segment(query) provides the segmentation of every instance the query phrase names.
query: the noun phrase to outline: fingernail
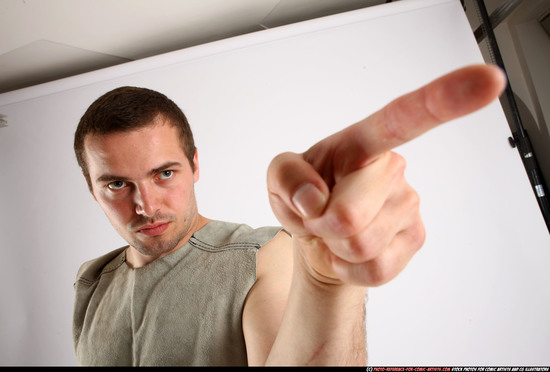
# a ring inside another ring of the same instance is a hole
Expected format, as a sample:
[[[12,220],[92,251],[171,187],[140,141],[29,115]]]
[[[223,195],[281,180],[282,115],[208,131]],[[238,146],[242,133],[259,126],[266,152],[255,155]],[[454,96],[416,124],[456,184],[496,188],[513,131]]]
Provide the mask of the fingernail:
[[[306,183],[297,190],[292,198],[292,201],[297,209],[298,209],[304,218],[313,217],[318,215],[324,209],[327,199],[325,195],[316,187],[312,184]]]

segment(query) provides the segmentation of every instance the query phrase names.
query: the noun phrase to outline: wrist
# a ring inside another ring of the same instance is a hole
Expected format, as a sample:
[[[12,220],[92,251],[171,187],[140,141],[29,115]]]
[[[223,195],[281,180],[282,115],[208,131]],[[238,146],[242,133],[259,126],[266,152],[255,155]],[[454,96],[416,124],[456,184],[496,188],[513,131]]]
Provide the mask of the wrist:
[[[322,298],[330,299],[331,304],[343,299],[347,303],[359,303],[362,305],[367,287],[346,283],[341,280],[334,272],[332,268],[332,254],[326,245],[318,238],[305,239],[301,238],[294,238],[293,242],[294,246],[294,277],[295,285],[299,287],[307,293],[318,295]]]

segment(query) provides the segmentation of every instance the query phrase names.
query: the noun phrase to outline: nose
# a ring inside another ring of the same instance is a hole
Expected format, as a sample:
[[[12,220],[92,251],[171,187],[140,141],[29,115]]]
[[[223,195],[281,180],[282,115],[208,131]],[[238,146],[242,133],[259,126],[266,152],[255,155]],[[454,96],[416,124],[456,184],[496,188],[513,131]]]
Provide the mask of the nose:
[[[134,201],[136,213],[143,216],[148,217],[153,217],[159,211],[161,203],[160,200],[160,195],[158,191],[159,190],[155,190],[154,186],[146,184],[142,184],[135,187]]]

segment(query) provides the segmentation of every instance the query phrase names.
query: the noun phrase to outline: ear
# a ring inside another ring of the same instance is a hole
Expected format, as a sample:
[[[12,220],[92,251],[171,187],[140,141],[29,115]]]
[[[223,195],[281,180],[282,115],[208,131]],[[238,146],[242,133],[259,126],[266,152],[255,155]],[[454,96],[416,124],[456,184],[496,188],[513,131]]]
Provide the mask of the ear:
[[[198,153],[198,149],[196,149],[194,155],[193,159],[194,171],[194,182],[196,183],[199,179],[199,172]]]

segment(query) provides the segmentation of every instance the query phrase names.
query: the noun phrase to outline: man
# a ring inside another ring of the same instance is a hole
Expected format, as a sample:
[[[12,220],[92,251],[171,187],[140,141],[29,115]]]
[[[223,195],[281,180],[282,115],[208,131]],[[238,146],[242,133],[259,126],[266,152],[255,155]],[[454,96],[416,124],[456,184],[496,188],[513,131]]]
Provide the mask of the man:
[[[130,244],[81,266],[75,285],[74,342],[79,364],[94,365],[366,365],[364,298],[366,287],[382,285],[395,277],[423,244],[425,231],[419,213],[419,197],[404,179],[405,162],[391,149],[446,121],[471,113],[496,99],[505,87],[504,74],[495,66],[477,65],[460,69],[396,100],[369,117],[317,143],[303,154],[283,153],[274,158],[268,169],[267,184],[271,206],[282,227],[252,228],[242,225],[211,220],[199,214],[193,187],[199,176],[198,156],[186,118],[174,103],[159,93],[140,88],[124,87],[107,93],[92,104],[82,118],[75,135],[75,152],[91,192],[119,234]]]

